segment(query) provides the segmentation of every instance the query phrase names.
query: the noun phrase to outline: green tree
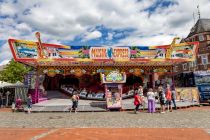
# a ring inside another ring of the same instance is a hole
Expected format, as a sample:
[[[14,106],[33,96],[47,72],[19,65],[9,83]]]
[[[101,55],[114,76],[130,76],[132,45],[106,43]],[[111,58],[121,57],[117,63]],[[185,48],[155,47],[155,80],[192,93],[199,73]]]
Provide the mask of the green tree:
[[[0,70],[0,80],[3,81],[12,83],[16,83],[18,81],[23,82],[24,78],[24,75],[30,71],[31,69],[32,71],[32,68],[28,66],[22,64],[18,62],[16,62],[12,59],[6,66],[1,72]]]

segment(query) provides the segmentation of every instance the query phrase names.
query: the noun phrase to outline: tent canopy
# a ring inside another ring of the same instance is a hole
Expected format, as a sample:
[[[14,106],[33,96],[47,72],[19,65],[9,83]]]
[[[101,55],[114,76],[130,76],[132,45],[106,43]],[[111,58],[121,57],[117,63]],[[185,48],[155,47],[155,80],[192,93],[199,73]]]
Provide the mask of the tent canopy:
[[[0,88],[9,87],[7,86],[12,86],[14,84],[2,81],[0,81]]]
[[[5,81],[0,81],[0,88],[4,88],[13,87],[13,88],[18,87],[27,87],[27,85],[25,85],[19,81],[13,84],[14,83],[3,82]]]

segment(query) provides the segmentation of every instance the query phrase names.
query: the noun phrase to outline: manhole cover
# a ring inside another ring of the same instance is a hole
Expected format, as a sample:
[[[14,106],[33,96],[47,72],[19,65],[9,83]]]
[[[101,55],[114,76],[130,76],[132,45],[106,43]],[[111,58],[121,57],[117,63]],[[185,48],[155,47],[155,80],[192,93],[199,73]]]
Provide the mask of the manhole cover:
[[[60,119],[64,117],[61,116],[52,116],[54,117],[49,117],[49,119]]]

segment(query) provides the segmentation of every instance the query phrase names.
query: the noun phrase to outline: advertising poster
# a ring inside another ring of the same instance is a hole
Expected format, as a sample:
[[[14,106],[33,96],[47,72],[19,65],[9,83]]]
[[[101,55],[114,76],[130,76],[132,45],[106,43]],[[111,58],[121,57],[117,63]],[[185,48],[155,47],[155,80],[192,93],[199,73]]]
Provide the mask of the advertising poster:
[[[179,87],[181,88],[176,88],[176,92],[177,96],[176,94],[176,99],[180,101],[182,100],[183,101],[192,101],[199,102],[199,92],[197,88],[198,87],[188,87],[190,88],[184,87]]]
[[[210,102],[210,70],[206,71],[198,71],[194,72],[195,82],[199,90],[200,96],[200,101],[203,102]]]
[[[112,92],[108,92],[107,95],[107,108],[113,109],[114,108],[121,108],[121,98],[119,93],[115,92],[111,93]]]

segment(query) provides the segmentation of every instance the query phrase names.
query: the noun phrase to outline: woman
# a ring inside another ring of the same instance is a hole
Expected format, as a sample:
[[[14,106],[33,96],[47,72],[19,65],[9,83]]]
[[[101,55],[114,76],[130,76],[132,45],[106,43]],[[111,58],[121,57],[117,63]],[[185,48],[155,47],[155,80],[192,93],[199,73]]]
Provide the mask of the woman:
[[[72,102],[72,106],[70,111],[71,113],[73,109],[75,112],[76,113],[77,113],[77,109],[78,105],[79,97],[76,91],[74,91],[73,94],[72,99],[71,97]]]
[[[161,108],[161,112],[159,113],[165,113],[165,102],[166,98],[165,100],[165,94],[163,90],[162,86],[159,86],[158,91],[159,96],[159,100]]]
[[[150,113],[154,113],[155,111],[155,95],[152,89],[153,88],[150,88],[147,94],[148,102],[148,112]]]
[[[136,106],[134,110],[134,113],[137,114],[138,109],[139,111],[139,107],[141,104],[141,97],[139,95],[137,90],[135,90],[134,95],[134,105]]]

